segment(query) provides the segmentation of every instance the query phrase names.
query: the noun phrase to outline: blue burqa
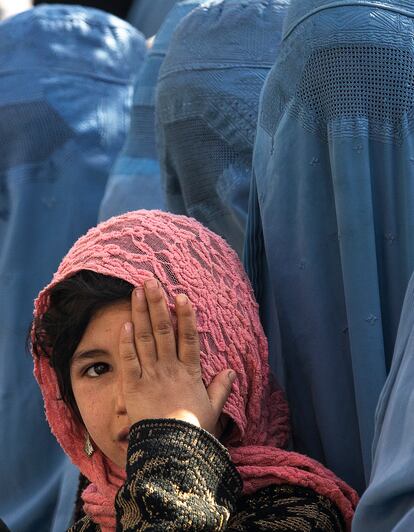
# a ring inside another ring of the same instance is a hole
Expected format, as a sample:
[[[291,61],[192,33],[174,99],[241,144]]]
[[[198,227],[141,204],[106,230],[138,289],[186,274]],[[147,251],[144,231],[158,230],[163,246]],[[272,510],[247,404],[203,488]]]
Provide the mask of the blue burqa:
[[[177,0],[135,0],[132,5],[128,14],[128,21],[140,31],[148,38],[154,35],[158,32],[161,25],[168,14],[173,7]]]
[[[353,532],[413,532],[414,525],[414,386],[414,275],[408,287],[401,318],[390,372],[380,397],[377,409],[373,450],[373,464],[370,484],[362,497],[355,516],[353,526]]]
[[[184,16],[194,8],[200,5],[200,0],[184,0],[175,5],[167,17],[156,36],[143,64],[135,84],[129,132],[123,149],[119,156],[111,173],[100,211],[100,219],[103,220],[122,213],[139,209],[164,209],[166,204],[160,181],[160,172],[155,134],[155,92],[159,71],[166,54],[171,37],[177,25]]]
[[[252,156],[260,91],[276,56],[281,37],[282,24],[288,2],[284,0],[248,1],[234,0],[210,1],[191,12],[179,25],[173,37],[160,73],[156,99],[156,117],[161,173],[168,209],[176,213],[192,216],[223,237],[240,255],[243,245],[251,172]]]
[[[125,139],[129,113],[133,73],[144,57],[145,41],[137,31],[125,22],[100,11],[86,8],[54,5],[37,7],[0,23],[0,436],[0,516],[13,532],[44,532],[65,530],[72,515],[78,475],[57,444],[46,422],[41,395],[32,374],[33,363],[25,347],[35,296],[51,277],[62,257],[78,237],[97,222],[98,209],[110,169]]]
[[[362,492],[370,473],[375,408],[390,366],[404,294],[414,265],[414,121],[413,117],[414,81],[413,6],[408,0],[356,1],[292,0],[285,22],[283,40],[277,60],[263,89],[254,155],[254,178],[252,186],[245,260],[259,300],[264,324],[272,345],[272,362],[283,382],[291,408],[295,448],[321,461]]]

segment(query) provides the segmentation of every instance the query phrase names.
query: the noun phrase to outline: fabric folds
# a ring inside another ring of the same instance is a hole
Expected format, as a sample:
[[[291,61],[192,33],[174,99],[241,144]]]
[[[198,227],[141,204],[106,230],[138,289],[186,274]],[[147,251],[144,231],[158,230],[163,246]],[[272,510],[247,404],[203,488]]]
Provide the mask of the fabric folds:
[[[302,2],[296,1],[292,2],[292,6],[289,10],[284,28],[284,37],[287,37],[294,29],[308,18],[324,10],[345,6],[354,7],[364,7],[379,8],[383,10],[388,10],[392,12],[410,16],[414,15],[414,8],[412,0],[303,0]]]
[[[404,294],[414,263],[414,247],[411,236],[414,224],[413,105],[414,48],[411,36],[414,13],[410,2],[293,0],[285,22],[283,43],[262,93],[254,157],[254,181],[252,186],[245,260],[259,300],[267,334],[276,346],[271,357],[286,390],[291,407],[295,448],[323,462],[359,490],[363,490],[370,473],[375,408],[390,365]]]
[[[201,0],[184,0],[174,6],[158,32],[142,66],[135,83],[130,127],[124,147],[117,160],[110,176],[100,210],[100,219],[104,220],[116,215],[141,208],[148,209],[165,209],[165,198],[161,185],[160,172],[155,134],[155,92],[159,71],[166,54],[171,37],[177,25],[185,15],[200,4]]]
[[[146,38],[149,38],[158,32],[164,20],[174,6],[177,0],[134,0],[128,14],[128,21],[140,31],[144,34]]]
[[[414,374],[414,276],[412,276],[406,294],[390,372],[380,397],[376,414],[375,434],[373,448],[373,465],[370,483],[360,502],[353,526],[355,532],[375,531],[382,532],[408,532],[414,529],[414,503],[412,494],[414,487],[414,439],[412,435],[414,423],[414,394],[413,390]]]
[[[218,1],[210,0],[187,16],[178,27],[173,37],[165,60],[161,68],[156,99],[156,117],[161,173],[168,209],[176,213],[193,216],[222,236],[240,255],[243,247],[254,138],[256,128],[259,95],[266,76],[275,60],[280,40],[283,20],[288,2],[284,0],[249,1],[230,0]]]
[[[13,532],[40,530],[61,530],[68,525],[73,510],[69,500],[74,499],[77,486],[76,473],[52,436],[44,418],[44,410],[25,345],[34,296],[55,270],[61,257],[77,237],[95,223],[109,171],[124,140],[130,105],[129,97],[134,69],[145,53],[145,43],[141,35],[125,22],[97,10],[71,6],[41,6],[0,23],[0,318],[0,450],[2,458],[0,464],[0,515]]]

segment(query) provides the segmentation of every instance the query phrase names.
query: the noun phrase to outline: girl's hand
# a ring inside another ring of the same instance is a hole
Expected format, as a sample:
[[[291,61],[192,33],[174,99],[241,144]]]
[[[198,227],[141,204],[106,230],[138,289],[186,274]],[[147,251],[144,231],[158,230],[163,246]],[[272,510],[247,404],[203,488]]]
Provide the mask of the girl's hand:
[[[207,389],[202,381],[200,363],[200,351],[195,314],[191,304],[186,296],[182,294],[176,297],[176,308],[178,331],[178,341],[176,341],[163,290],[156,279],[145,281],[145,288],[136,288],[132,294],[132,323],[125,323],[120,334],[120,356],[124,399],[131,424],[150,418],[171,418],[185,421],[203,428],[219,438],[221,432],[219,420],[224,405],[230,393],[235,376],[233,371],[225,370],[218,374]]]

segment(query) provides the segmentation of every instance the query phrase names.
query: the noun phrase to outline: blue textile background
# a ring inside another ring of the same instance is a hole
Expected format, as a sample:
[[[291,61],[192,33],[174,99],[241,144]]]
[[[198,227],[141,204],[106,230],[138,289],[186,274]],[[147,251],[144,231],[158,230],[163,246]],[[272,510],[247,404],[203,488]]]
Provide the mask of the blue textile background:
[[[33,309],[33,301],[41,288],[48,282],[63,256],[78,237],[97,222],[97,213],[110,169],[124,141],[128,123],[133,76],[145,55],[145,40],[130,24],[94,9],[54,5],[37,7],[0,23],[0,435],[0,516],[13,532],[65,531],[72,515],[78,475],[51,434],[45,419],[42,399],[33,375],[33,364],[25,346]]]
[[[116,215],[126,212],[139,209],[165,209],[165,198],[161,185],[160,172],[155,134],[155,92],[159,71],[166,54],[171,37],[177,25],[185,15],[200,4],[200,0],[183,0],[175,5],[170,12],[159,30],[147,55],[135,84],[130,128],[124,147],[115,164],[110,176],[100,210],[100,220],[104,220]]]
[[[254,155],[254,181],[252,185],[245,261],[258,297],[267,334],[278,349],[272,351],[272,361],[283,381],[291,408],[296,449],[321,461],[359,490],[363,490],[370,473],[375,408],[390,365],[404,295],[414,264],[414,244],[411,236],[414,225],[414,160],[413,141],[414,63],[412,3],[405,1],[292,0],[285,23],[283,40],[277,60],[263,89]]]
[[[240,255],[243,245],[251,171],[253,145],[257,122],[259,95],[266,76],[275,60],[281,37],[282,24],[288,1],[284,0],[249,1],[229,0],[218,2],[213,0],[192,11],[178,26],[161,69],[156,97],[156,120],[162,181],[165,188],[168,209],[176,213],[192,216],[226,239]]]
[[[158,32],[163,21],[178,0],[135,0],[133,3],[128,16],[128,21],[144,34],[147,39]]]

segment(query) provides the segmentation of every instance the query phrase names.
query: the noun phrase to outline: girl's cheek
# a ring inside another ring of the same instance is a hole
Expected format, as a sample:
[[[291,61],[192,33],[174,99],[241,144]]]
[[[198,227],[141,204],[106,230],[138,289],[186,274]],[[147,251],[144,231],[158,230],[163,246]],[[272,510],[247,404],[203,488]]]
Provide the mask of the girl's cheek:
[[[83,383],[80,385],[74,385],[73,390],[75,399],[83,420],[85,424],[89,424],[91,421],[96,423],[106,409],[107,395],[98,387],[93,385],[91,386]]]
[[[101,435],[106,432],[107,416],[105,416],[105,404],[97,400],[90,398],[78,405],[79,410],[84,424],[87,430],[94,440],[100,443]]]

